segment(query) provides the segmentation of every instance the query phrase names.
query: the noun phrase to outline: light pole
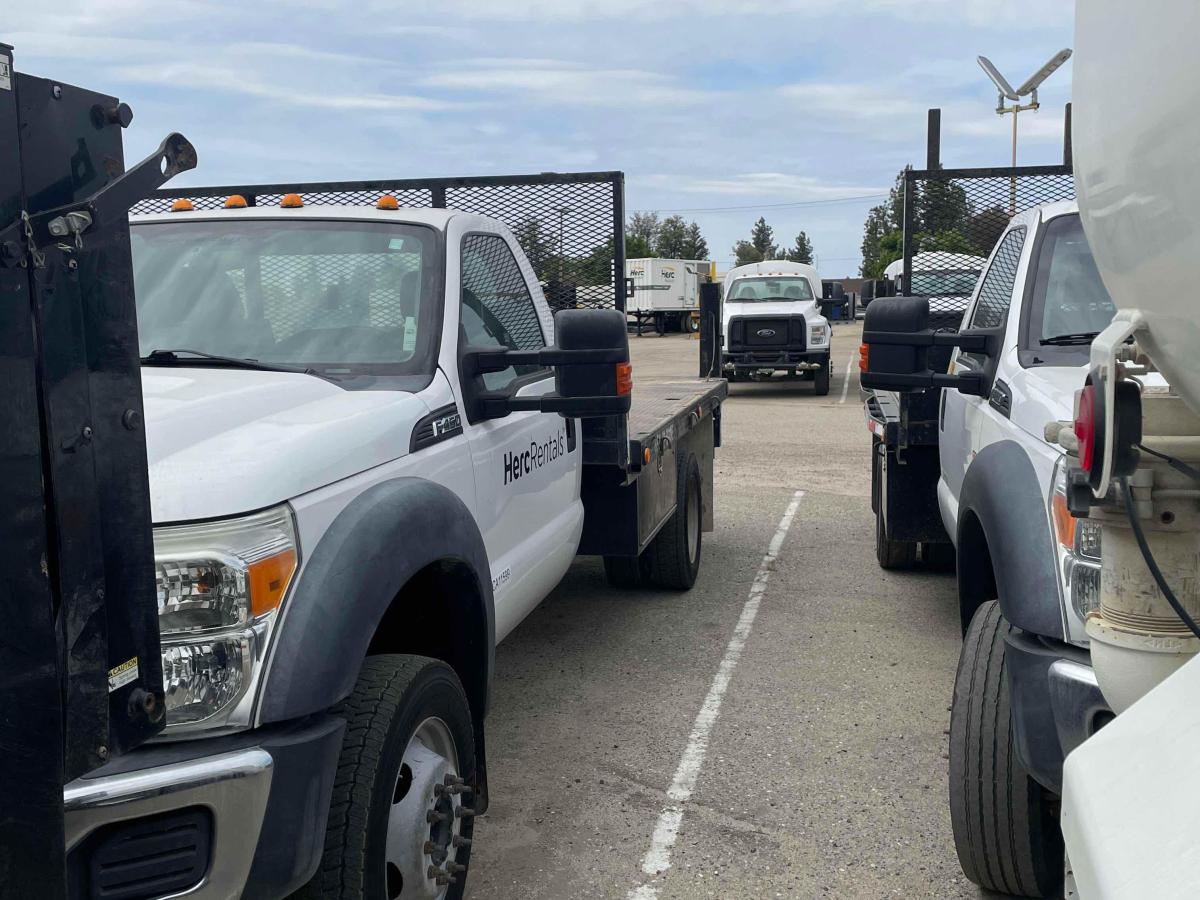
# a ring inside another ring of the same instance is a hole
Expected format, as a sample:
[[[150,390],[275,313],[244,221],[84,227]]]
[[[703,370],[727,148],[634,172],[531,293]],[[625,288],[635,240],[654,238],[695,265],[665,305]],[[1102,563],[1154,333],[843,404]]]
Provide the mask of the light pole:
[[[1011,164],[1014,169],[1017,164],[1017,138],[1018,114],[1022,111],[1035,111],[1039,109],[1037,90],[1041,83],[1071,57],[1072,49],[1064,48],[1050,59],[1018,88],[1014,90],[1004,77],[987,57],[981,56],[977,57],[978,63],[999,91],[996,113],[1000,115],[1011,114],[1013,118]],[[1016,181],[1014,176],[1011,180],[1010,196],[1011,214],[1016,213]],[[1030,102],[1022,105],[1021,97],[1030,96]],[[1005,106],[1005,99],[1012,101],[1012,106]]]

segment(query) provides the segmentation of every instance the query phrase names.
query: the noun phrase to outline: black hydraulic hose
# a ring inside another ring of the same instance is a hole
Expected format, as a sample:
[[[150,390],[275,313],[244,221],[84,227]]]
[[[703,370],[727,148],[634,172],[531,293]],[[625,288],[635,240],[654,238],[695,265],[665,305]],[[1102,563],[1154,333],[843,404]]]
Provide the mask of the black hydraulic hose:
[[[1177,471],[1189,478],[1196,481],[1200,481],[1200,470],[1183,462],[1183,461],[1169,455],[1155,450],[1138,443],[1138,448],[1142,451],[1166,462]]]
[[[1118,478],[1127,517],[1134,535],[1147,566],[1159,589],[1174,611],[1196,637],[1200,638],[1200,627],[1178,600],[1166,581],[1152,554],[1136,512],[1127,477]]]

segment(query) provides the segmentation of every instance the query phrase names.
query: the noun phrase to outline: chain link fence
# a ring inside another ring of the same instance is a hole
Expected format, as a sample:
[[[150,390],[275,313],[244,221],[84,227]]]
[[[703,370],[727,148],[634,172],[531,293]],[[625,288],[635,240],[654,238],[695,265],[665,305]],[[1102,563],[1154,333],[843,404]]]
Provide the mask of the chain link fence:
[[[933,327],[958,328],[980,274],[995,245],[1013,217],[1037,205],[1076,198],[1072,169],[1067,165],[987,169],[951,169],[907,170],[905,174],[904,227],[901,283],[897,287],[897,294],[928,297]]]
[[[220,209],[230,195],[242,195],[250,206],[277,206],[286,193],[300,193],[306,206],[373,206],[384,193],[395,197],[400,207],[445,208],[487,216],[500,220],[511,230],[530,261],[552,310],[567,308],[625,309],[624,258],[624,180],[621,172],[545,173],[541,175],[241,186],[202,187],[159,191],[139,202],[131,212],[137,214],[169,212],[174,199],[188,198],[196,210]]]

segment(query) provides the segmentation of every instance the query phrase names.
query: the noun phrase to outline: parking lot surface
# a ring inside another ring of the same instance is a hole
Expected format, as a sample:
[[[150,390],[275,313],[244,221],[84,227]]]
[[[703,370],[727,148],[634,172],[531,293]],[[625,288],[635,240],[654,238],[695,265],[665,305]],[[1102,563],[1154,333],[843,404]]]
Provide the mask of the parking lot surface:
[[[469,898],[570,898],[979,897],[959,871],[950,835],[945,783],[949,703],[960,641],[953,578],[924,572],[884,573],[874,562],[868,439],[858,394],[857,353],[861,324],[841,324],[834,332],[834,376],[829,396],[816,397],[808,380],[733,383],[725,406],[715,474],[716,531],[704,536],[701,578],[691,592],[618,591],[607,586],[599,560],[579,559],[557,590],[498,648],[494,704],[487,724],[492,808],[478,823]],[[695,375],[698,343],[682,335],[631,337],[636,379]]]

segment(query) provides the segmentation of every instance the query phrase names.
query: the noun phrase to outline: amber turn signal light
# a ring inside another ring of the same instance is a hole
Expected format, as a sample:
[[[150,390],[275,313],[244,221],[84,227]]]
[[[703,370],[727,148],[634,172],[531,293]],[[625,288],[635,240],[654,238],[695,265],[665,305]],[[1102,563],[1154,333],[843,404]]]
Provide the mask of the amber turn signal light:
[[[616,363],[616,384],[618,396],[625,396],[631,394],[633,385],[632,366],[629,362]]]
[[[861,343],[859,350],[859,365],[860,371],[864,373],[868,371],[869,357],[869,344],[865,343]]]

